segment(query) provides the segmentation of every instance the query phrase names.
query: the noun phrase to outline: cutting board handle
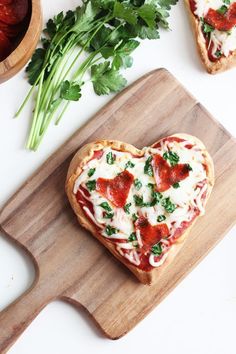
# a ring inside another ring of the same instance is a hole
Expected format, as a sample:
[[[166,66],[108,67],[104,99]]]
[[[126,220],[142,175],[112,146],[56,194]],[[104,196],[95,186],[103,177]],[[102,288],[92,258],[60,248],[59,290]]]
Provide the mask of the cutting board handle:
[[[9,348],[13,345],[18,338],[28,326],[35,318],[38,314],[52,299],[42,297],[42,292],[39,290],[43,287],[38,283],[33,285],[30,289],[19,298],[0,313],[0,353],[3,354],[7,352]]]

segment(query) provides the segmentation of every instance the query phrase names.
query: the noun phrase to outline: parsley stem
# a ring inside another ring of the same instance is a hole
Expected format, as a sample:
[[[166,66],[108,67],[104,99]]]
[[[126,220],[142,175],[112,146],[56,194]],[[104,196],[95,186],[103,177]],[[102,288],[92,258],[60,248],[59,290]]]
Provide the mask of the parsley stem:
[[[58,125],[61,119],[69,105],[70,101],[67,101],[65,105],[57,119],[55,123],[55,125]]]
[[[69,41],[65,47],[63,51],[63,55],[56,60],[58,61],[55,62],[53,67],[46,81],[45,82],[44,92],[42,96],[41,107],[43,108],[45,105],[45,100],[47,97],[47,93],[48,95],[49,88],[52,84],[53,82],[52,78],[53,78],[55,74],[58,69],[58,68],[62,62],[64,58],[64,55],[70,50],[71,42]]]
[[[35,110],[34,110],[32,126],[30,132],[29,138],[27,144],[27,148],[31,149],[31,145],[32,147],[35,139],[35,129],[37,124],[38,112],[42,87],[44,76],[44,72],[43,72],[40,78],[38,91],[36,103]]]
[[[35,88],[38,83],[41,76],[42,72],[41,73],[38,77],[36,81],[29,91],[28,92],[28,93],[23,102],[15,114],[15,118],[17,118],[20,114],[24,108],[32,94]]]

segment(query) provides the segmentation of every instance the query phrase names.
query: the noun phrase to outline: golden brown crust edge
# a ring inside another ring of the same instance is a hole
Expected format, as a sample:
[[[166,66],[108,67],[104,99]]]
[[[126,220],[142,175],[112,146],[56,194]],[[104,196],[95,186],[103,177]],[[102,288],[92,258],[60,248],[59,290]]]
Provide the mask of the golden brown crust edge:
[[[101,237],[94,226],[85,215],[77,200],[73,192],[74,183],[80,174],[84,165],[90,160],[94,152],[108,146],[121,151],[127,151],[135,155],[142,156],[143,152],[137,149],[132,145],[115,140],[100,140],[100,141],[89,143],[82,147],[74,156],[70,164],[67,176],[65,189],[71,205],[77,217],[80,224],[89,231],[120,261],[133,272],[136,277],[144,284],[150,284],[154,283],[163,271],[163,270],[167,268],[181,248],[185,239],[196,221],[193,222],[191,226],[172,247],[168,254],[168,257],[162,266],[155,268],[148,272],[142,270],[133,265],[117,252],[114,244],[107,242],[105,238]],[[204,151],[206,158],[207,168],[207,172],[209,179],[209,184],[208,193],[206,197],[206,202],[210,195],[214,182],[214,169],[212,160],[205,147],[200,140],[190,135],[184,134],[176,134],[170,136],[176,136],[180,138],[183,138],[198,144]],[[152,145],[155,145],[158,141],[157,142]]]
[[[236,51],[235,51],[228,57],[223,57],[219,59],[219,60],[215,62],[211,62],[208,57],[208,53],[206,48],[204,36],[203,36],[200,23],[198,19],[194,16],[191,10],[189,0],[185,0],[185,4],[187,11],[192,27],[195,36],[197,49],[201,58],[202,62],[204,65],[208,73],[213,74],[219,73],[229,69],[235,66],[236,66]]]

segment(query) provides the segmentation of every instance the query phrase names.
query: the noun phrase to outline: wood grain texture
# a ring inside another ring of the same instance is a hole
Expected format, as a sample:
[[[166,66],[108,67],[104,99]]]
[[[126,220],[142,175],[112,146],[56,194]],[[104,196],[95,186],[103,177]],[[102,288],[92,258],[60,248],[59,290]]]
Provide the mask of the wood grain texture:
[[[41,9],[40,0],[31,0],[31,16],[28,28],[23,38],[15,50],[4,60],[0,62],[0,83],[4,82],[12,77],[21,70],[31,57],[34,51],[39,40],[42,28],[42,14]]]
[[[236,220],[236,210],[234,206],[236,195],[236,141],[178,82],[171,74],[164,69],[160,69],[147,74],[117,96],[83,127],[74,134],[25,184],[8,202],[1,212],[0,219],[1,228],[10,237],[29,252],[35,264],[37,277],[32,288],[12,305],[0,313],[0,354],[8,349],[43,307],[54,299],[63,299],[77,306],[83,306],[91,315],[106,336],[113,339],[121,337],[131,329],[155,307],[178,283],[223,237]],[[202,140],[213,158],[215,165],[216,183],[207,206],[206,215],[198,221],[178,255],[168,268],[164,267],[158,283],[151,287],[143,285],[121,264],[112,257],[104,247],[78,225],[76,217],[70,207],[64,191],[64,184],[69,163],[73,155],[82,144],[102,138],[123,140],[141,148],[148,145],[162,137],[177,132],[188,133],[196,136]],[[220,213],[224,213],[224,218],[219,218]]]

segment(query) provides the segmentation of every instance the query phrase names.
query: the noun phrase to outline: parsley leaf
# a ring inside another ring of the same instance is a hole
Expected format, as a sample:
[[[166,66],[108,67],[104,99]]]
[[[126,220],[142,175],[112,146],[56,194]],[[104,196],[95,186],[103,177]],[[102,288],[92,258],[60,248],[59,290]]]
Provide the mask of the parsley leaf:
[[[159,243],[155,244],[153,247],[152,245],[151,251],[153,254],[158,256],[161,255],[162,251],[161,243]]]
[[[160,35],[157,29],[155,28],[150,28],[147,26],[140,26],[138,29],[138,36],[142,39],[151,39],[149,40],[159,39],[160,37]]]
[[[34,85],[36,82],[43,68],[44,60],[45,60],[46,50],[41,48],[38,48],[34,53],[31,59],[31,60],[26,68],[26,71],[28,75],[28,80],[31,85]]]
[[[168,196],[167,198],[165,198],[163,199],[161,204],[165,209],[168,213],[173,213],[177,207],[174,203],[173,204]]]
[[[124,207],[124,211],[128,214],[130,214],[130,212],[129,208],[130,208],[132,204],[131,203],[127,203]]]
[[[135,222],[138,218],[138,216],[134,213],[133,215],[132,213],[132,218],[134,221]]]
[[[112,219],[114,217],[114,213],[109,213],[105,212],[103,216],[105,219]]]
[[[228,11],[228,7],[226,5],[222,5],[217,11],[219,13],[223,15]]]
[[[139,179],[135,179],[134,182],[134,183],[136,190],[140,190],[142,186],[142,184],[140,180]]]
[[[153,176],[153,169],[151,163],[151,162],[153,158],[152,156],[149,156],[146,161],[145,164],[144,169],[144,173],[150,176]]]
[[[131,163],[133,162],[129,160],[125,165],[125,169],[130,168],[134,168],[135,164],[133,163]]]
[[[114,6],[113,15],[118,18],[125,20],[128,23],[132,25],[135,25],[137,22],[137,15],[133,8],[127,4],[125,3],[121,3],[117,1]]]
[[[154,205],[158,204],[163,197],[163,196],[160,192],[154,191],[152,193],[152,197],[153,199],[151,203],[150,202],[150,206],[154,206]]]
[[[97,65],[93,65],[91,68],[91,78],[95,92],[99,95],[104,95],[108,94],[112,92],[117,92],[124,88],[126,84],[126,79],[117,71],[111,68],[110,69],[110,64],[108,61],[104,61],[106,62]]]
[[[106,155],[106,162],[110,165],[114,164],[114,160],[115,160],[113,155],[111,151]]]
[[[106,234],[109,236],[113,235],[113,234],[117,233],[118,230],[115,228],[109,225],[107,225],[105,229]]]
[[[163,155],[163,158],[166,160],[168,160],[172,167],[176,165],[176,163],[177,165],[179,161],[179,157],[175,152],[169,151],[167,153],[166,151]]]
[[[222,56],[222,52],[220,50],[216,50],[215,55],[218,59],[219,58]]]
[[[108,212],[112,211],[112,209],[108,203],[107,202],[103,202],[98,206],[100,206],[107,211],[110,211]]]
[[[133,232],[133,234],[132,232],[128,238],[128,241],[131,242],[138,240],[137,239],[135,232]]]
[[[89,191],[92,191],[96,189],[96,180],[91,180],[86,183],[86,187],[87,187]]]
[[[186,164],[186,167],[188,171],[192,171],[193,170],[190,164]]]
[[[155,6],[151,4],[146,3],[140,7],[137,12],[138,12],[138,14],[144,21],[148,26],[148,28],[153,29],[154,29],[156,25],[156,20],[155,22],[156,17]]]
[[[179,182],[177,182],[173,184],[172,187],[176,189],[180,187],[180,186]]]
[[[207,34],[211,33],[214,29],[214,27],[205,22],[204,18],[202,17],[201,16],[200,20],[202,24],[202,29],[205,34]]]
[[[133,198],[136,206],[140,206],[140,207],[144,206],[143,197],[141,196],[140,198],[138,195],[134,195]]]
[[[164,215],[159,215],[157,218],[157,222],[161,222],[165,220],[166,220],[166,216]]]
[[[76,84],[77,83],[70,82],[67,80],[63,82],[62,82],[61,86],[60,97],[66,100],[73,101],[77,101],[80,99],[81,95],[81,90],[80,85]]]
[[[90,170],[89,168],[88,175],[90,178],[95,172],[96,168],[91,168]]]

